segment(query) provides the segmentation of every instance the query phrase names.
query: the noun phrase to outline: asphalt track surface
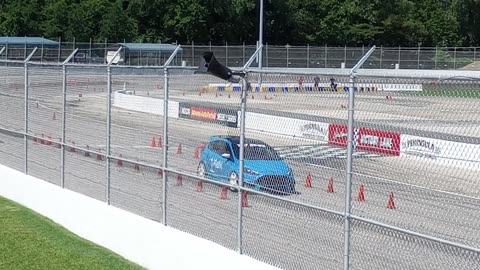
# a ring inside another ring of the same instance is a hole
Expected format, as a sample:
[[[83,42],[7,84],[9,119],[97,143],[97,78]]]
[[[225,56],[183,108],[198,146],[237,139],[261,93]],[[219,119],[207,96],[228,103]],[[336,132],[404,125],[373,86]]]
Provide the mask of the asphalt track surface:
[[[471,246],[480,248],[480,204],[476,171],[436,165],[427,161],[384,156],[360,157],[354,159],[354,173],[352,211],[356,215]],[[249,194],[248,207],[244,209],[244,252],[250,256],[285,269],[341,269],[343,262],[343,219],[335,215],[262,196]],[[352,269],[480,269],[479,254],[427,241],[358,221],[352,221]],[[197,192],[197,180],[184,177],[182,186],[177,185],[177,175],[169,174],[167,205],[168,225],[213,241],[232,249],[236,249],[237,211],[238,199],[236,193],[229,192],[227,200],[220,200],[221,187],[205,183],[202,192]],[[300,158],[286,159],[295,172],[297,193],[285,196],[290,199],[342,212],[344,208],[345,173],[346,159],[333,156],[306,163]],[[77,82],[69,86],[66,133],[67,143],[104,153],[106,141],[106,95],[102,84],[87,87]],[[142,167],[138,173],[132,164],[125,162],[121,167],[112,159],[111,168],[111,204],[154,220],[162,221],[162,182],[157,170]],[[112,155],[155,165],[161,165],[163,147],[149,147],[153,135],[157,140],[163,129],[162,117],[112,108]],[[50,136],[54,142],[61,136],[61,75],[39,69],[32,72],[29,112],[30,134]],[[195,147],[206,142],[211,134],[238,134],[238,130],[213,124],[181,119],[170,119],[169,124],[169,168],[195,174],[198,161],[193,157]],[[66,151],[65,168],[65,187],[100,200],[105,200],[106,186],[106,163],[93,153],[88,156],[78,148],[75,152]],[[29,173],[56,185],[60,185],[60,150],[53,145],[42,144],[29,139]],[[12,75],[6,84],[0,84],[0,122],[3,129],[23,131],[23,87],[16,87]],[[3,131],[0,135],[0,163],[23,171],[23,138]],[[264,140],[275,147],[283,149],[325,144],[321,142],[279,137],[261,133],[247,132],[247,136]],[[355,201],[360,182],[365,184],[365,202]],[[396,209],[387,209],[388,193],[394,191]],[[305,188],[304,183],[307,172],[312,174],[314,188]],[[170,93],[172,100],[185,99],[182,90]],[[328,179],[334,178],[334,193],[327,193]],[[103,75],[96,73],[79,76],[79,81]],[[187,92],[186,97],[195,100],[198,92]],[[123,83],[114,81],[114,89],[119,90]],[[178,144],[182,144],[182,154],[176,154]],[[152,83],[152,92],[162,90]],[[341,151],[333,146],[331,151]],[[232,102],[223,97],[225,103]]]

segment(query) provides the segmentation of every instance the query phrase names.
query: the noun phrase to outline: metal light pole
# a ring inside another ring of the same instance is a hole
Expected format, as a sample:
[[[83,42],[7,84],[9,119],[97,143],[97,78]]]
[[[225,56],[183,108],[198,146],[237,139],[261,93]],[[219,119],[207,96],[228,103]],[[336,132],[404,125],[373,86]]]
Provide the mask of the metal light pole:
[[[259,36],[258,47],[262,46],[263,44],[263,13],[264,11],[263,0],[260,0],[260,5],[259,24]],[[262,51],[259,51],[258,57],[259,59],[258,64],[259,62],[259,69],[262,69],[263,61],[263,56]]]
[[[263,0],[260,0],[260,5],[259,24],[259,38],[258,45],[257,49],[263,47],[263,17],[264,9]],[[259,58],[258,65],[259,69],[262,69],[263,65],[263,52],[262,54],[263,49],[261,49],[258,53],[258,60]],[[259,81],[258,81],[260,89],[261,90],[262,81],[263,77],[262,74],[259,74]]]

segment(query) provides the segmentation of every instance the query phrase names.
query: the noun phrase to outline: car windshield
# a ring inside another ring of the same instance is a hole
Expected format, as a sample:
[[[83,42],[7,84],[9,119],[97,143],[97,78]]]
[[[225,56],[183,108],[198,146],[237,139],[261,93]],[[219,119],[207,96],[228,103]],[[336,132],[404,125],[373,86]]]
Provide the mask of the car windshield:
[[[275,150],[270,146],[265,144],[257,143],[245,143],[244,152],[244,159],[247,160],[281,160],[281,158]],[[234,149],[233,150],[236,157],[239,158],[239,150],[240,144],[232,144]]]

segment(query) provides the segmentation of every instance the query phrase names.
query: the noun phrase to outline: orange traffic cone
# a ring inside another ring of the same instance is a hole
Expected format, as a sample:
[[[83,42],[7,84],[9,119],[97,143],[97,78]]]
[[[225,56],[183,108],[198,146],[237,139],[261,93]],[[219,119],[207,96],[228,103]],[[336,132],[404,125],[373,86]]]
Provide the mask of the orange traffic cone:
[[[123,165],[123,161],[119,159],[117,161],[117,166],[122,167]],[[122,158],[122,157],[121,153],[119,157]]]
[[[329,180],[327,192],[330,193],[334,193],[333,182],[333,177],[330,177],[330,180]]]
[[[395,209],[396,207],[395,208],[394,197],[394,193],[392,192],[390,192],[389,197],[387,208],[390,209]]]
[[[103,157],[100,153],[100,151],[102,150],[98,149],[99,154],[98,152],[96,159],[100,161],[104,160],[103,159]]]
[[[154,148],[155,146],[156,148],[156,142],[154,134],[152,137],[151,144],[150,146]]]
[[[157,176],[162,177],[163,177],[163,170],[160,169],[159,171],[158,169]]]
[[[247,193],[248,192],[244,191],[242,193],[242,207],[248,207],[248,204]]]
[[[73,147],[70,147],[69,150],[69,152],[75,153],[76,151],[77,150]],[[72,145],[76,145],[75,144],[72,140]]]
[[[222,186],[221,194],[220,198],[223,200],[226,200],[227,198],[227,196],[228,190],[226,186],[224,186],[223,188]]]
[[[162,148],[163,147],[162,138],[160,135],[159,137],[157,146],[160,148]]]
[[[182,175],[178,175],[177,178],[177,186],[182,186],[183,184],[183,179]]]
[[[200,147],[196,147],[195,150],[194,155],[194,159],[199,159],[200,157]]]
[[[203,184],[202,180],[198,180],[197,185],[197,192],[202,192],[203,190]]]
[[[46,141],[46,145],[50,145],[51,147],[52,143],[52,138],[49,134],[47,137],[48,140]]]
[[[140,170],[139,164],[136,163],[134,166],[135,173],[136,171],[137,173],[141,171]]]
[[[310,188],[312,188],[312,178],[310,173],[310,171],[307,175],[305,183],[305,187]]]
[[[60,137],[59,139],[60,143],[58,143],[56,144],[56,148],[61,149],[62,148],[61,143],[62,139]]]
[[[180,144],[178,145],[177,154],[182,154],[182,144]]]
[[[362,202],[365,201],[364,192],[364,184],[362,183],[359,188],[359,190],[357,200],[358,201]]]

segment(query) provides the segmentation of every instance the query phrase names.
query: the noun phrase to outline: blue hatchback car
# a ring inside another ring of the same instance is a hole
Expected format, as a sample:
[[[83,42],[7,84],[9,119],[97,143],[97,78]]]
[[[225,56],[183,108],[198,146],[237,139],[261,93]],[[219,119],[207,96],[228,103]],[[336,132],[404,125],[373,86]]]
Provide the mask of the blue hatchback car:
[[[295,193],[295,181],[292,169],[288,165],[271,146],[260,140],[245,139],[244,145],[244,186],[249,186],[257,190],[262,190],[286,193]],[[224,182],[228,182],[233,185],[238,184],[239,168],[240,136],[212,136],[207,144],[201,154],[197,171],[199,176]]]

